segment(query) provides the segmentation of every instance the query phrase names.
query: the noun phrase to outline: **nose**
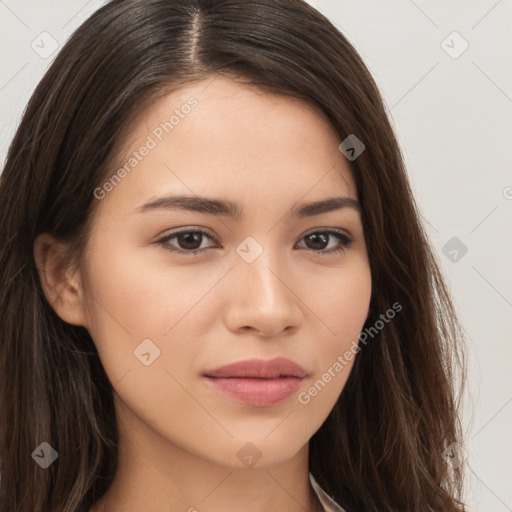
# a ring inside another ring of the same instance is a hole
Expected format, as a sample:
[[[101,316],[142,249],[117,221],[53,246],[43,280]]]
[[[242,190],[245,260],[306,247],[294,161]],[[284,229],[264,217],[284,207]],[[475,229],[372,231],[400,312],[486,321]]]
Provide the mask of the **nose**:
[[[271,256],[271,252],[268,248],[253,262],[249,263],[241,259],[236,262],[231,277],[233,283],[229,295],[225,317],[225,324],[232,332],[253,331],[261,337],[274,337],[282,333],[290,334],[296,331],[302,320],[302,312],[300,306],[300,299],[294,290],[294,285],[289,272],[285,271],[283,265],[277,263],[277,259]]]

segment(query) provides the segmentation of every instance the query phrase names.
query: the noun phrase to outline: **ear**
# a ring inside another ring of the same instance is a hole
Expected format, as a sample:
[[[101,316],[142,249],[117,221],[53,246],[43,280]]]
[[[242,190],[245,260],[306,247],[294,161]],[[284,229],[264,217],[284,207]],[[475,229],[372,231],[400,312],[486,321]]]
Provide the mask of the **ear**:
[[[64,256],[68,245],[45,233],[36,238],[33,249],[36,264],[44,293],[48,301],[59,317],[68,323],[87,327],[84,305],[84,297],[80,282],[78,271],[72,271]]]

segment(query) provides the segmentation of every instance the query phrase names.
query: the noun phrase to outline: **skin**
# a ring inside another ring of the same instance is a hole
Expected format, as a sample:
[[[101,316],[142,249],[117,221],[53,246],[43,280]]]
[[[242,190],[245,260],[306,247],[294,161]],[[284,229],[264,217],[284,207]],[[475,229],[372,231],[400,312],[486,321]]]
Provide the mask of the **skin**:
[[[358,198],[349,163],[338,149],[341,140],[320,110],[297,99],[267,94],[223,77],[203,81],[157,100],[132,126],[124,147],[127,155],[141,147],[154,129],[192,96],[199,102],[103,199],[98,202],[84,266],[75,271],[60,258],[66,245],[45,234],[37,238],[34,251],[46,297],[63,320],[88,328],[113,387],[120,436],[118,473],[109,489],[91,512],[190,511],[227,512],[310,511],[323,510],[310,486],[308,476],[308,442],[327,417],[339,397],[354,363],[350,361],[307,405],[299,402],[296,395],[272,407],[256,407],[237,403],[205,385],[201,374],[228,363],[253,358],[288,357],[310,372],[298,392],[308,390],[357,339],[367,317],[371,292],[371,276],[360,213],[350,207],[302,219],[289,217],[292,207],[299,203],[320,200],[337,195]],[[161,209],[138,214],[134,208],[172,192],[238,201],[244,213],[242,221],[195,212]],[[195,247],[208,248],[197,256],[175,254],[164,247],[188,248],[178,236],[161,245],[154,242],[181,227],[207,230],[215,236],[199,238]],[[316,244],[304,235],[332,228],[346,231],[354,242],[342,252],[326,252],[342,243],[333,235]],[[134,350],[147,337],[160,349],[160,355],[147,367],[134,355]],[[248,264],[235,250],[250,235],[264,250],[256,260]],[[252,469],[244,465],[236,454],[249,441],[262,457]]]

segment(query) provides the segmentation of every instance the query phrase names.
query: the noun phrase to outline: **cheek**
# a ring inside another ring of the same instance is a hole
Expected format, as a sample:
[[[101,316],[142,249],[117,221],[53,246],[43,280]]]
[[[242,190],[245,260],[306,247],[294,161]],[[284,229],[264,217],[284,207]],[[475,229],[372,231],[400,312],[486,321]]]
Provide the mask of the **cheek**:
[[[330,407],[334,404],[342,390],[353,366],[355,359],[360,351],[359,344],[359,337],[367,318],[370,303],[372,287],[371,273],[366,259],[355,260],[353,265],[331,276],[329,280],[319,280],[317,284],[323,284],[309,292],[307,303],[315,314],[318,331],[316,337],[318,344],[315,348],[315,356],[317,360],[317,371],[313,385],[315,389],[311,389],[310,397],[317,397],[314,401],[322,402]]]
[[[329,273],[316,276],[314,286],[310,285],[307,292],[303,287],[302,293],[308,306],[316,315],[318,324],[322,329],[325,350],[329,351],[341,349],[359,335],[367,317],[371,298],[372,284],[370,269],[366,259],[362,258],[355,258],[345,268],[341,268],[336,271],[330,268]]]
[[[91,256],[87,262],[89,286],[86,295],[95,324],[116,324],[135,339],[140,337],[161,336],[172,326],[174,319],[184,313],[190,301],[197,300],[208,289],[208,283],[194,278],[192,266],[173,269],[166,268],[156,265],[147,255],[151,255],[152,248],[136,248],[120,239],[115,241],[107,240],[99,240],[91,250]]]
[[[183,361],[189,361],[199,351],[200,329],[204,322],[206,296],[223,275],[225,269],[198,272],[196,265],[184,265],[172,268],[166,263],[165,254],[159,254],[158,261],[152,261],[147,256],[152,250],[147,248],[140,250],[123,244],[122,240],[114,240],[109,237],[91,246],[85,292],[87,307],[88,329],[96,345],[106,373],[114,384],[129,371],[136,370],[144,364],[142,354],[150,353],[151,367],[164,366],[174,371],[183,371]],[[172,339],[172,351],[168,350]]]
[[[350,375],[356,358],[361,350],[358,339],[366,318],[367,313],[360,311],[354,312],[349,308],[345,310],[346,316],[345,322],[341,319],[331,325],[337,328],[335,337],[327,335],[322,338],[317,337],[318,344],[315,351],[316,365],[316,372],[308,381],[297,397],[298,404],[307,410],[310,417],[316,418],[320,425],[327,417],[338,400]]]

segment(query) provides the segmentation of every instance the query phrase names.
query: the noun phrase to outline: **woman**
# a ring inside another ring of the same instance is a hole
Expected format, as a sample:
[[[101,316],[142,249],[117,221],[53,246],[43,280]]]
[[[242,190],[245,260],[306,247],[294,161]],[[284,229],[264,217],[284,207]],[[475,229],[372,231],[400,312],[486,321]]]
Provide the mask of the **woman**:
[[[354,48],[326,18],[301,0],[114,0],[100,9],[75,32],[50,67],[33,94],[11,146],[0,182],[0,306],[1,510],[73,512],[202,510],[217,511],[321,510],[370,511],[461,511],[463,465],[454,452],[462,443],[454,372],[463,369],[462,335],[447,288],[422,227],[397,143],[376,85]]]

